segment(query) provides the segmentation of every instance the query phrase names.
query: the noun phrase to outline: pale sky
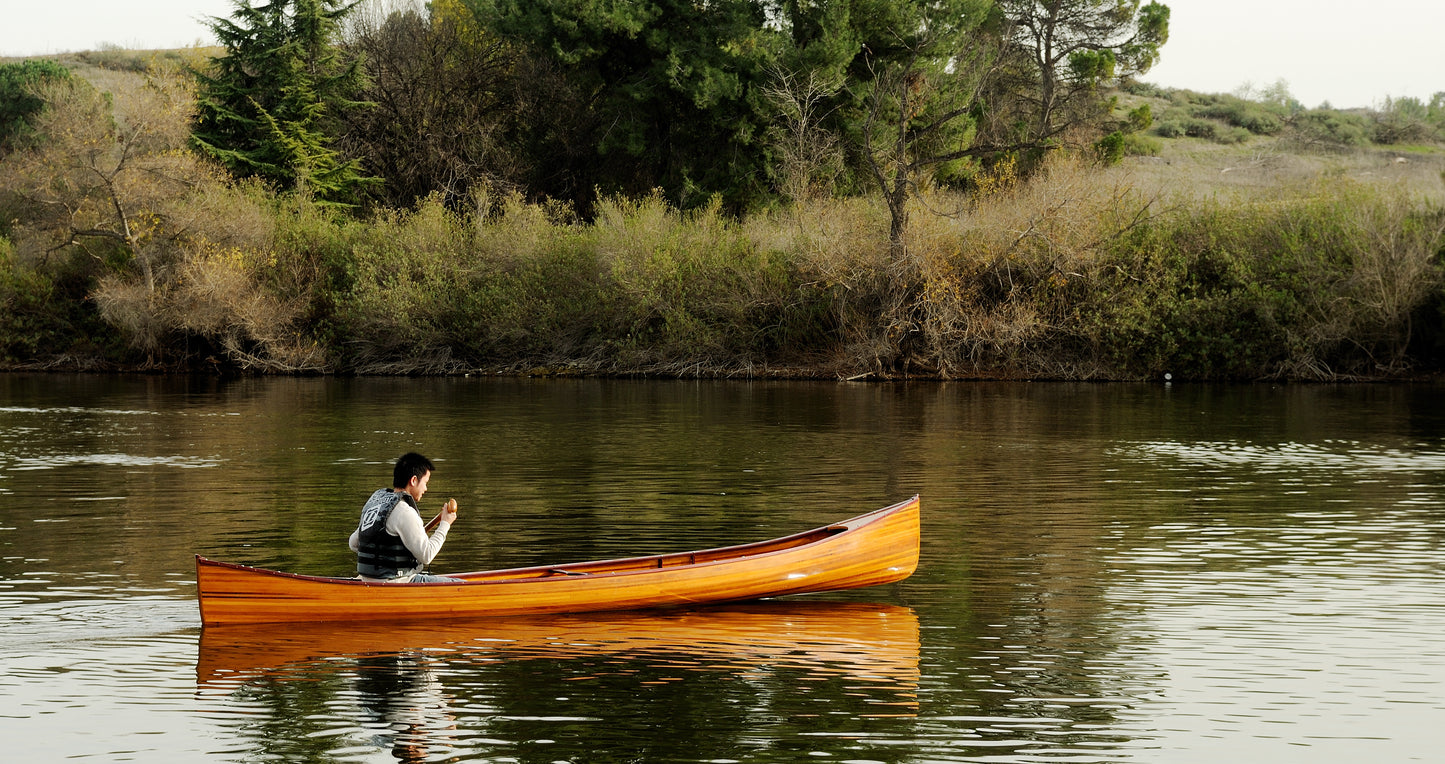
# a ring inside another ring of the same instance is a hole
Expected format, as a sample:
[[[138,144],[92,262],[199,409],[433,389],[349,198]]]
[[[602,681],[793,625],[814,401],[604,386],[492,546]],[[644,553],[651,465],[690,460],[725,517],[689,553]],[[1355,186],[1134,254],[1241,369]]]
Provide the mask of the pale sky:
[[[1162,0],[1171,10],[1170,39],[1162,49],[1160,63],[1141,79],[1155,84],[1210,93],[1230,93],[1246,83],[1265,87],[1283,78],[1294,97],[1309,108],[1327,101],[1336,108],[1376,106],[1386,98],[1415,97],[1427,102],[1433,93],[1445,90],[1445,0],[1373,0],[1366,2],[1335,0]]]
[[[1445,91],[1445,0],[1374,0],[1362,3],[1339,0],[1163,0],[1172,9],[1170,41],[1164,46],[1160,63],[1142,79],[1155,84],[1210,93],[1230,93],[1245,85],[1263,87],[1283,79],[1296,99],[1311,107],[1327,102],[1338,108],[1379,105],[1386,96],[1428,99],[1434,92]],[[212,42],[202,17],[230,15],[229,0],[0,0],[0,56],[38,55],[100,48],[104,43],[130,48],[170,48]]]

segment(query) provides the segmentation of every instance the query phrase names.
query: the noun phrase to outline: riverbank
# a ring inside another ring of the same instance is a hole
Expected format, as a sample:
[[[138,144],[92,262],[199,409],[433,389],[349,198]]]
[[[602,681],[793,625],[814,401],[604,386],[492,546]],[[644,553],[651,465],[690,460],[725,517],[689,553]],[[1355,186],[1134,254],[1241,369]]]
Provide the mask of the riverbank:
[[[364,220],[338,218],[305,203],[279,204],[258,190],[230,189],[224,206],[230,245],[174,262],[154,288],[110,277],[86,299],[114,334],[91,334],[65,352],[8,358],[7,368],[163,370],[216,373],[621,375],[670,377],[1032,379],[1399,379],[1440,370],[1442,208],[1389,176],[1347,178],[1335,173],[1259,189],[1148,191],[1143,174],[1166,186],[1156,165],[1140,163],[1103,171],[1081,162],[1060,161],[1028,182],[1002,184],[988,196],[927,195],[915,214],[906,257],[889,257],[885,209],[867,199],[823,200],[737,221],[714,207],[684,214],[655,199],[606,201],[595,221],[579,222],[552,208],[506,197],[489,203],[487,216],[460,214],[433,202]]]
[[[925,188],[914,200],[903,252],[890,245],[888,211],[877,197],[812,198],[735,217],[714,205],[681,212],[659,197],[602,199],[586,221],[564,204],[527,202],[513,193],[475,194],[465,210],[429,197],[409,209],[350,213],[223,176],[185,149],[191,96],[183,77],[97,69],[91,76],[106,89],[57,89],[38,129],[57,138],[0,160],[5,215],[0,242],[0,368],[234,374],[501,374],[824,379],[1347,380],[1402,379],[1438,373],[1445,358],[1445,152],[1434,146],[1320,149],[1289,133],[1224,141],[1193,137],[1155,138],[1115,166],[1062,152],[1024,180],[1009,161],[976,176],[968,194]]]

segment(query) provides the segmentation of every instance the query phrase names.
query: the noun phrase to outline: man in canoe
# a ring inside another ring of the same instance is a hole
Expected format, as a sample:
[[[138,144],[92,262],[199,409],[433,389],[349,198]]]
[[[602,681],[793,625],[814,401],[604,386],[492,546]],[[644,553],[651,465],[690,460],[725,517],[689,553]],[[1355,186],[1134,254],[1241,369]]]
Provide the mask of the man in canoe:
[[[357,530],[350,536],[349,546],[358,556],[357,571],[362,580],[388,583],[447,582],[460,580],[421,573],[422,569],[433,560],[442,547],[449,529],[457,516],[457,502],[450,498],[430,524],[423,525],[418,509],[418,503],[426,492],[433,465],[426,457],[412,451],[399,458],[393,469],[393,487],[376,490],[364,505]]]

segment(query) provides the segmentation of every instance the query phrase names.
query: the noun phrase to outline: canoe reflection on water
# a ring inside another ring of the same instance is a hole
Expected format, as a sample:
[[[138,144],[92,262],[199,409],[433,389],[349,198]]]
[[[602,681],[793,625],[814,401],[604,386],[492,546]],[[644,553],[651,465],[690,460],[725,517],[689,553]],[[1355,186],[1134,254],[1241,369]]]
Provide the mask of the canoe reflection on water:
[[[256,699],[273,697],[276,716],[296,718],[299,698],[310,698],[315,719],[341,713],[343,727],[358,723],[363,736],[347,744],[378,747],[402,761],[421,761],[445,752],[461,757],[483,737],[495,745],[496,725],[595,722],[603,727],[638,715],[663,720],[676,716],[680,697],[693,706],[728,708],[722,696],[732,693],[745,704],[762,704],[780,716],[816,716],[820,696],[828,698],[827,714],[848,713],[863,717],[916,716],[919,675],[919,623],[913,609],[895,605],[816,601],[764,601],[687,610],[541,616],[462,621],[315,623],[206,627],[201,636],[197,670],[198,692],[235,699],[247,708],[248,730],[253,724]],[[539,721],[535,708],[565,694],[568,703]],[[706,719],[683,719],[680,724],[707,723]],[[337,727],[318,719],[320,729]]]
[[[421,652],[431,657],[462,661],[470,657],[483,661],[545,659],[558,660],[602,656],[640,659],[687,656],[699,662],[725,660],[722,666],[741,671],[766,663],[823,668],[896,684],[917,685],[919,640],[917,617],[911,608],[893,605],[839,602],[791,601],[708,607],[694,610],[624,612],[451,621],[288,624],[209,627],[202,631],[197,669],[198,684],[233,683],[319,661]]]

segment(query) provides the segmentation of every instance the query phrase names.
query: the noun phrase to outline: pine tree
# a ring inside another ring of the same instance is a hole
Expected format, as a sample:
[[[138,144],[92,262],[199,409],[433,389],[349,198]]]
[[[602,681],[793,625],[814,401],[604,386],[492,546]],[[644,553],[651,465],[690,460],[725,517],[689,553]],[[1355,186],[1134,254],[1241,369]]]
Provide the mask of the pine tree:
[[[214,61],[209,71],[199,72],[198,112],[191,139],[197,147],[239,177],[259,177],[283,189],[306,191],[323,204],[354,205],[362,188],[377,181],[365,176],[359,159],[345,159],[331,147],[335,115],[344,109],[361,105],[351,99],[362,84],[358,59],[345,60],[334,42],[341,19],[357,5],[351,0],[276,0],[254,3],[250,0],[233,0],[235,9],[230,19],[213,18],[209,26],[228,52]]]

